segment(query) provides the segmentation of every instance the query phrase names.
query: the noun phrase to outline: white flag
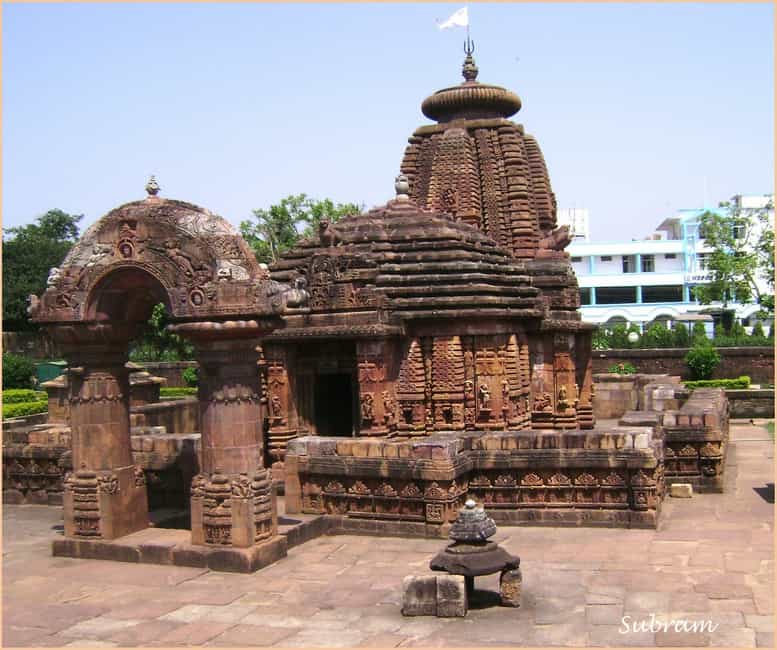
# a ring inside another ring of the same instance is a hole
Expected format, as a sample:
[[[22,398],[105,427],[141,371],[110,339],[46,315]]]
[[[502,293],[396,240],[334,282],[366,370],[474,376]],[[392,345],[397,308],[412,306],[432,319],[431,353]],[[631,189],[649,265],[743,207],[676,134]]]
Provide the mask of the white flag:
[[[439,30],[446,29],[457,26],[468,27],[468,8],[466,6],[454,12],[444,23],[438,23]]]

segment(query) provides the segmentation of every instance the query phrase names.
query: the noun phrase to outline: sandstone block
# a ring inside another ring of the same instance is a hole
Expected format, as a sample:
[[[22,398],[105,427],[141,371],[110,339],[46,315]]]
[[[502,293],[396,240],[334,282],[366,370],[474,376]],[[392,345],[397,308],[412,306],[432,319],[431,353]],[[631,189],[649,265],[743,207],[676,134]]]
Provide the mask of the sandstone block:
[[[522,576],[520,568],[512,570],[503,570],[500,576],[500,594],[502,605],[513,607],[520,607],[521,602]]]
[[[693,489],[692,484],[688,483],[674,483],[670,485],[670,491],[669,489],[670,496],[678,498],[691,498],[693,495]]]
[[[405,577],[403,581],[402,606],[401,612],[405,616],[437,616],[437,576],[433,575],[410,575]]]
[[[437,617],[462,617],[466,616],[468,606],[466,589],[464,576],[452,575],[438,575],[436,578],[437,590],[436,595]]]
[[[634,434],[634,449],[647,449],[649,445],[649,441],[650,437],[647,433]]]

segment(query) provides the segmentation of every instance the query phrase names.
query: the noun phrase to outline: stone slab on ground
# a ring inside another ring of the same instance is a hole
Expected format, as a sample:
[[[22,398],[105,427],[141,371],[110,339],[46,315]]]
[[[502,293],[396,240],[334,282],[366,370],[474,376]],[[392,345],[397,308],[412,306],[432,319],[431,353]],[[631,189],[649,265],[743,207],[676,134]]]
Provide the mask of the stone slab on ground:
[[[322,536],[289,549],[287,557],[253,574],[219,573],[203,568],[51,557],[51,540],[61,534],[62,510],[51,506],[6,506],[3,511],[3,643],[5,647],[81,646],[230,646],[322,647],[549,646],[636,646],[704,644],[704,637],[680,637],[660,632],[623,632],[616,615],[619,607],[635,621],[649,620],[651,606],[662,619],[708,620],[719,626],[709,634],[709,647],[744,646],[773,647],[773,505],[762,497],[764,486],[773,482],[773,443],[762,429],[734,421],[731,428],[732,446],[725,494],[696,494],[693,499],[669,499],[664,502],[663,520],[658,530],[498,527],[497,542],[522,559],[522,607],[470,606],[466,618],[405,618],[400,614],[402,577],[427,571],[430,558],[441,548],[441,540],[368,537],[352,535]],[[476,586],[498,592],[498,576],[486,576]],[[164,618],[188,605],[211,606],[185,609],[187,621]],[[609,624],[603,608],[589,617],[587,607],[611,606]]]

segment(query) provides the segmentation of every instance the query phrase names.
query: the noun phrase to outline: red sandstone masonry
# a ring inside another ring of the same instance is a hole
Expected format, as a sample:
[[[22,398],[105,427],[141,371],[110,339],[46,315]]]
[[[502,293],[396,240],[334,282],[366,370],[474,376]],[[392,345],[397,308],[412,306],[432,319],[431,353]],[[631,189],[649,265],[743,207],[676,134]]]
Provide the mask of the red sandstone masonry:
[[[442,535],[468,495],[480,500],[498,521],[518,523],[655,527],[663,494],[663,460],[660,441],[654,440],[653,428],[632,426],[590,431],[532,431],[479,434],[437,434],[421,442],[381,441],[382,457],[369,457],[362,452],[378,441],[368,439],[345,442],[306,436],[290,442],[286,480],[286,509],[288,513],[326,514],[336,518],[335,529],[353,530],[365,528],[357,520],[369,520],[369,530],[399,534],[408,533],[413,525],[424,524],[425,534]]]

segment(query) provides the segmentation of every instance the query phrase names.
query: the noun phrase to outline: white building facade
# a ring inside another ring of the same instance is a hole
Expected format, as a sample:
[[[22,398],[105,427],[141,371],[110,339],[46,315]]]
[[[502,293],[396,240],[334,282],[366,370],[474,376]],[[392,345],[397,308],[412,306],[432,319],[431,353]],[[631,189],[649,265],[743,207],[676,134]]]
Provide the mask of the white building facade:
[[[655,320],[674,321],[689,321],[699,318],[700,311],[723,306],[719,303],[703,306],[694,299],[693,287],[711,279],[704,260],[711,251],[699,234],[700,216],[709,210],[723,215],[724,208],[681,210],[675,215],[663,221],[649,239],[626,242],[591,242],[575,238],[567,249],[580,286],[582,316],[585,321],[600,324],[628,321],[642,326]],[[743,215],[754,214],[773,203],[773,195],[733,197]],[[729,303],[737,318],[747,325],[759,310],[759,305]],[[773,222],[774,211],[772,206],[769,220]]]

